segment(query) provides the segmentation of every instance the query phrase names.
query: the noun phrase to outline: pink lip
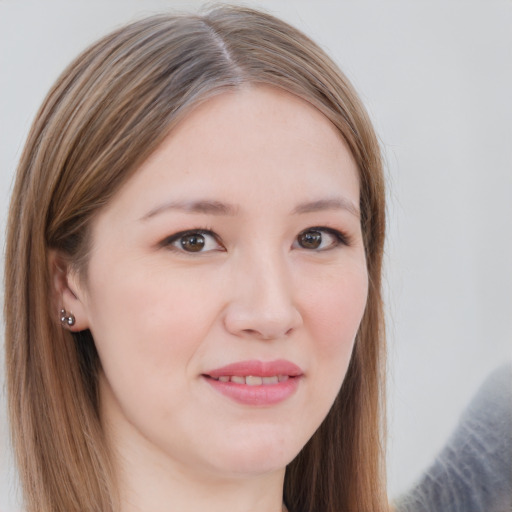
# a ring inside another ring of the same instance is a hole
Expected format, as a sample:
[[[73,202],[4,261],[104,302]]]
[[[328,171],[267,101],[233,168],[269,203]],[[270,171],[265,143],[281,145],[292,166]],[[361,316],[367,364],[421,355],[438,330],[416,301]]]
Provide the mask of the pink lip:
[[[263,406],[276,404],[289,398],[296,390],[303,374],[300,367],[286,360],[278,360],[266,362],[255,360],[238,362],[214,369],[203,374],[204,379],[217,391],[229,398],[241,404]],[[288,376],[287,380],[273,384],[261,385],[252,385],[230,382],[223,382],[216,379],[223,376],[236,376],[240,377],[247,376],[259,377]]]
[[[268,377],[276,375],[287,375],[292,377],[301,376],[303,373],[300,367],[286,360],[278,360],[265,362],[257,360],[250,360],[230,364],[220,368],[214,369],[205,373],[205,375],[215,378],[226,375],[233,376],[245,376],[249,375],[263,377]]]

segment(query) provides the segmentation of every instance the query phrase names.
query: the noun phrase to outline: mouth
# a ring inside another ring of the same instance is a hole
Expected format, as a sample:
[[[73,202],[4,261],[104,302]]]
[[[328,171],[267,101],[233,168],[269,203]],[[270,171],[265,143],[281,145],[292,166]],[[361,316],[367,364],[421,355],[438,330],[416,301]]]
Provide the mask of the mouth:
[[[303,371],[295,364],[285,360],[278,360],[269,362],[255,361],[242,361],[209,371],[202,376],[213,389],[235,402],[246,405],[258,406],[273,405],[286,400],[295,393],[303,376]]]
[[[287,381],[290,378],[295,378],[288,375],[280,375],[268,376],[264,377],[255,375],[242,376],[234,375],[230,376],[228,375],[224,375],[217,378],[209,376],[206,376],[211,378],[220,382],[230,382],[241,385],[256,386],[266,386],[278,384],[278,383]]]

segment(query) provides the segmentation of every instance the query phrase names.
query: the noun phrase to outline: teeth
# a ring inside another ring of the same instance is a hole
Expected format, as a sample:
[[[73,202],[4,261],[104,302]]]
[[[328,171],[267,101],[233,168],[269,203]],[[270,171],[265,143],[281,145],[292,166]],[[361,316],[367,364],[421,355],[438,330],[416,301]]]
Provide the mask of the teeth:
[[[290,377],[287,375],[278,375],[274,376],[267,377],[251,376],[220,376],[217,380],[221,382],[232,382],[238,384],[243,384],[251,386],[272,385],[287,381]]]

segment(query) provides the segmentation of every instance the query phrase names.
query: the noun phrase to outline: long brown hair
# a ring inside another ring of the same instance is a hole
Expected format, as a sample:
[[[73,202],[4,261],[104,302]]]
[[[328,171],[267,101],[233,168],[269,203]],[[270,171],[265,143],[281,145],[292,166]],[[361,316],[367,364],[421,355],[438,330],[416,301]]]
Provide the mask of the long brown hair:
[[[359,168],[361,218],[370,285],[367,305],[344,384],[328,416],[295,460],[288,465],[283,498],[291,512],[377,512],[387,509],[383,472],[383,365],[384,335],[381,296],[381,270],[385,225],[384,188],[379,147],[369,119],[352,86],[328,56],[304,34],[268,14],[241,7],[221,7],[201,15],[159,15],[130,24],[101,39],[72,62],[52,88],[35,119],[19,164],[9,215],[5,275],[6,367],[12,437],[28,512],[113,512],[116,494],[112,472],[98,414],[97,376],[99,360],[89,331],[73,334],[60,328],[57,305],[53,299],[49,250],[60,250],[81,272],[86,272],[91,220],[155,149],[175,125],[194,106],[220,92],[249,83],[273,85],[305,99],[329,118],[345,139]]]

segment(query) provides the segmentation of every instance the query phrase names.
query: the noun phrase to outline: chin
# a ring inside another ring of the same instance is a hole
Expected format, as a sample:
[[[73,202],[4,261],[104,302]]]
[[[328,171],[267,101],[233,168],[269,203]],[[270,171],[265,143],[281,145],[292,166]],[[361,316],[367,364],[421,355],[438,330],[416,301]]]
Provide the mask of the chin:
[[[218,471],[240,476],[262,474],[283,471],[286,467],[298,454],[307,440],[298,439],[296,434],[292,437],[282,432],[277,433],[266,430],[241,437],[238,440],[231,438],[232,442],[219,450],[212,457],[217,463]],[[220,468],[218,461],[223,461]]]
[[[242,454],[235,455],[227,460],[223,461],[223,465],[219,468],[215,468],[215,474],[225,474],[231,477],[238,477],[243,478],[274,473],[284,471],[287,465],[293,460],[294,456],[289,457],[277,456],[264,451],[257,454]]]

